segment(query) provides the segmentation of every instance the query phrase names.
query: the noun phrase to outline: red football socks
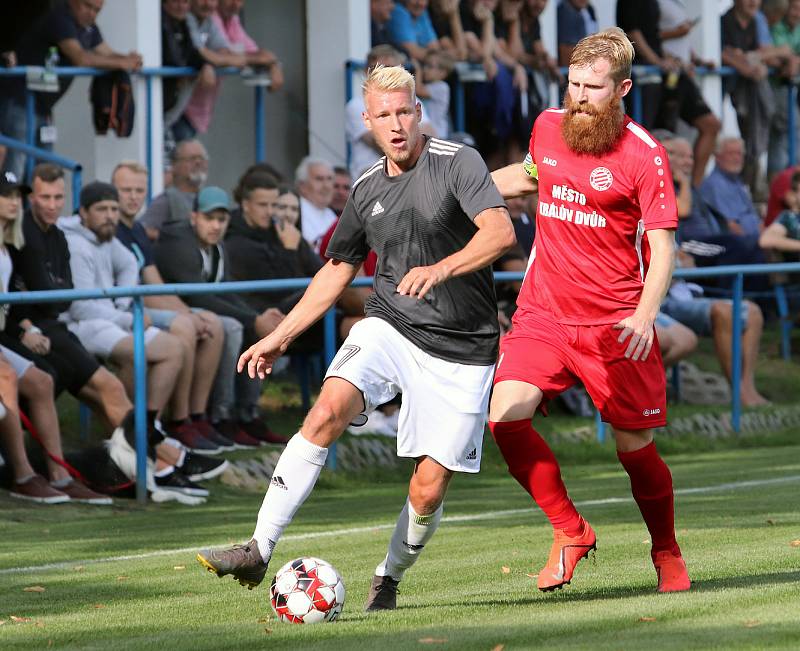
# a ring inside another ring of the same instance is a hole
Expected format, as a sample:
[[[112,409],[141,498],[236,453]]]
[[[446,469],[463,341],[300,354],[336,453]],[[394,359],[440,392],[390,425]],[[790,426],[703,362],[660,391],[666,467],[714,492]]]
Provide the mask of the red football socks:
[[[643,448],[632,452],[617,452],[617,456],[629,476],[633,496],[640,510],[651,537],[653,555],[660,551],[671,551],[675,556],[680,556],[680,549],[675,539],[674,520],[673,489],[671,474],[668,467],[658,454],[655,443],[651,442]]]
[[[548,518],[555,529],[563,529],[568,536],[578,536],[581,532],[582,520],[568,495],[560,474],[558,462],[546,442],[533,428],[530,419],[506,422],[489,422],[489,426],[495,440],[508,466],[510,473],[533,498]]]

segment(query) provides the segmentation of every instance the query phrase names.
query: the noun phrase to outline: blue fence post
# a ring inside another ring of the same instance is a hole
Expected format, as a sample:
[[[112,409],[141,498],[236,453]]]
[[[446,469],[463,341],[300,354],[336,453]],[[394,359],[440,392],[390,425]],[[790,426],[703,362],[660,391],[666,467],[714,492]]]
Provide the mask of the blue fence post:
[[[606,433],[606,424],[602,421],[602,417],[599,410],[596,410],[595,415],[596,434],[597,442],[601,444],[605,443]]]
[[[798,91],[796,83],[792,81],[788,88],[787,124],[788,142],[788,162],[790,167],[796,165],[796,141],[797,137],[796,128],[796,117],[798,108],[797,103],[797,97]]]
[[[741,412],[742,408],[740,391],[741,385],[742,352],[741,341],[742,330],[741,309],[743,302],[743,273],[738,273],[735,277],[732,309],[733,313],[732,350],[732,376],[731,380],[732,402],[732,427],[737,434],[741,431]]]
[[[152,118],[152,76],[145,76],[146,112],[145,132],[146,146],[146,164],[150,173],[147,176],[147,198],[149,203],[152,198],[152,177],[154,173],[153,167]]]
[[[35,96],[31,91],[26,89],[25,94],[26,126],[26,144],[32,147],[36,146],[36,140],[35,133],[36,127],[35,104]],[[25,178],[30,181],[34,165],[34,158],[29,154],[26,155]]]
[[[324,319],[324,360],[326,368],[329,367],[336,353],[336,313],[334,308],[327,310]],[[327,459],[327,465],[332,470],[336,470],[337,464],[337,446],[334,442],[330,447]]]
[[[76,213],[78,212],[80,205],[80,194],[82,186],[82,167],[78,167],[72,171],[72,184],[73,204],[73,208]]]
[[[266,160],[265,125],[265,87],[257,84],[254,89],[255,113],[255,154],[256,162],[263,162]]]
[[[142,296],[135,296],[133,302],[134,371],[134,398],[135,410],[134,414],[136,449],[136,497],[138,502],[147,503],[147,465],[148,429],[146,408],[147,404],[145,343],[144,336],[144,315],[143,300]]]

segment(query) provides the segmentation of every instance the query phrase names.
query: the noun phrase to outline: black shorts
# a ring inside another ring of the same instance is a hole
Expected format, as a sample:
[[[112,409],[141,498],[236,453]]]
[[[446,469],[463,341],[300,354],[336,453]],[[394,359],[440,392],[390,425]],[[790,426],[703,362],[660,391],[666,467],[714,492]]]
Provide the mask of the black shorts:
[[[70,332],[64,324],[55,320],[40,320],[35,323],[50,340],[50,352],[42,357],[32,352],[19,341],[3,333],[0,339],[3,345],[32,361],[38,368],[53,376],[56,397],[65,390],[76,396],[100,366],[98,362],[83,346],[74,334]]]
[[[675,88],[668,88],[666,82],[667,76],[662,86],[662,94],[656,126],[675,132],[678,118],[690,125],[698,118],[713,112],[705,101],[699,88],[694,80],[685,72],[681,72]]]

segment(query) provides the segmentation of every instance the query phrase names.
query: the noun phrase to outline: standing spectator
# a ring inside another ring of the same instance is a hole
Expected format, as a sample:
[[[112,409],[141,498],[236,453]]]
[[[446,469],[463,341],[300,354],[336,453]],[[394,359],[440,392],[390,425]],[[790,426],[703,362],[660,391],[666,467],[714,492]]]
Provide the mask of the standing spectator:
[[[735,68],[738,73],[729,89],[731,100],[736,110],[738,125],[746,146],[744,169],[744,181],[757,196],[761,196],[762,179],[759,167],[759,157],[768,150],[769,130],[775,106],[775,98],[772,88],[767,80],[768,66],[779,68],[780,74],[792,78],[797,72],[798,61],[788,46],[773,47],[768,31],[766,36],[759,36],[756,17],[759,13],[759,0],[734,0],[733,7],[722,17],[721,26],[722,64]]]
[[[352,180],[348,168],[337,166],[334,169],[333,196],[329,206],[335,213],[337,217],[341,216],[351,192]]]
[[[144,227],[150,239],[157,240],[161,229],[166,225],[175,222],[188,221],[193,209],[195,198],[200,189],[205,185],[208,176],[209,158],[204,145],[195,139],[182,141],[171,151],[172,173],[172,185],[154,199],[138,220]]]
[[[142,67],[142,58],[138,53],[120,54],[114,51],[105,43],[95,22],[105,0],[63,0],[33,24],[27,33],[20,37],[16,53],[17,64],[21,66],[44,66],[49,57],[57,57],[61,65],[132,71]],[[0,78],[0,133],[25,142],[27,127],[25,100],[25,79],[21,77]],[[51,149],[58,136],[52,123],[52,109],[70,87],[73,77],[59,75],[57,92],[34,92],[35,145]],[[19,178],[23,175],[24,156],[16,150],[8,150],[4,169],[14,172]]]
[[[389,31],[389,24],[395,5],[394,0],[370,0],[371,47],[382,45],[390,45],[392,41]]]
[[[664,53],[679,64],[680,70],[678,74],[672,73],[668,74],[662,85],[662,94],[659,111],[656,120],[657,126],[676,132],[678,117],[697,130],[697,136],[694,143],[694,166],[690,182],[697,187],[704,178],[707,165],[714,148],[717,136],[722,125],[705,101],[699,87],[693,77],[692,64],[714,65],[694,57],[689,40],[689,33],[697,21],[690,20],[685,3],[681,0],[658,0],[660,11],[659,27]]]
[[[164,281],[186,283],[221,282],[230,280],[231,261],[223,242],[230,216],[230,205],[227,192],[211,185],[198,194],[196,208],[188,221],[174,223],[166,227],[155,249],[156,263]],[[235,366],[222,364],[227,374],[216,382],[212,402],[212,423],[217,430],[241,447],[256,447],[269,439],[278,439],[262,422],[254,417],[260,392],[251,392],[252,386],[235,383]],[[284,316],[276,309],[267,309],[260,313],[250,307],[241,296],[226,294],[188,295],[185,300],[190,306],[211,311],[222,318],[226,336],[226,347],[231,345],[237,352],[241,350],[243,340],[248,345],[272,331]],[[230,320],[239,324],[238,330],[228,326]],[[263,436],[257,438],[252,435],[259,433]]]
[[[572,51],[579,40],[598,31],[598,24],[595,9],[589,0],[560,0],[557,10],[557,24],[558,62],[560,66],[568,66]]]
[[[301,196],[300,207],[301,216],[300,220],[303,238],[311,245],[315,252],[319,252],[320,240],[336,219],[336,214],[329,206],[333,197],[333,183],[334,179],[333,166],[324,159],[308,156],[302,159],[295,172],[295,182]]]
[[[191,77],[165,77],[162,82],[165,137],[165,151],[169,156],[176,144],[176,135],[182,135],[178,126],[178,134],[173,133],[172,127],[178,123],[191,97],[194,85],[212,90],[216,85],[216,74],[213,65],[202,54],[195,44],[188,24],[189,4],[187,0],[162,0],[161,30],[162,50],[162,65],[173,67],[191,67],[199,69],[196,81]]]
[[[347,141],[350,147],[350,159],[349,166],[352,178],[356,179],[382,155],[371,132],[364,123],[362,115],[365,110],[362,94],[357,92],[347,103],[345,108],[346,114],[345,132]],[[386,66],[401,66],[404,62],[404,55],[390,45],[378,45],[370,50],[367,55],[366,66],[367,72],[379,64]]]
[[[466,61],[468,57],[466,41],[459,8],[460,0],[432,0],[430,7],[431,20],[438,38],[440,49],[448,54],[456,61]]]
[[[259,47],[243,28],[239,15],[244,4],[243,0],[213,0],[192,0],[191,11],[187,18],[192,39],[204,58],[216,66],[250,66],[268,71],[270,81],[269,90],[276,91],[281,89],[284,81],[281,62],[273,52]],[[177,136],[181,140],[192,137],[198,133],[207,133],[211,121],[215,103],[222,82],[218,78],[214,86],[196,85],[182,117],[176,125],[180,132]]]
[[[182,421],[189,417],[194,428],[200,435],[224,449],[233,449],[233,443],[211,427],[206,415],[209,397],[219,365],[224,342],[224,331],[220,320],[214,313],[204,310],[193,311],[178,295],[144,296],[145,311],[155,327],[168,332],[179,340],[183,349],[184,361],[170,405],[173,429],[183,425]],[[133,221],[144,205],[147,185],[147,169],[134,161],[122,161],[113,171],[111,180],[119,195],[119,221],[116,232],[117,239],[140,258],[139,278],[142,284],[160,285],[164,282],[155,264],[153,246],[140,222]],[[184,427],[188,437],[193,435]]]
[[[794,138],[795,153],[798,149],[797,127],[800,117],[796,103],[792,105],[795,130],[795,134],[789,134],[788,128],[789,106],[789,88],[793,80],[783,76],[770,76],[775,96],[775,111],[770,127],[768,165],[767,170],[770,180],[779,172],[787,167],[789,163],[788,155],[789,137]],[[772,25],[771,30],[772,39],[775,46],[788,46],[795,55],[800,55],[800,0],[791,0],[788,5],[788,10],[784,12],[783,17]],[[782,5],[787,6],[786,0]]]
[[[660,9],[658,0],[617,0],[616,11],[616,21],[618,26],[625,31],[635,48],[634,65],[644,65],[655,66],[668,74],[679,74],[680,64],[670,56],[664,56],[659,28]],[[654,128],[661,103],[662,93],[662,82],[660,73],[653,75],[638,75],[634,82],[640,86],[642,115],[637,120],[648,129]],[[632,104],[630,96],[626,98],[627,113],[632,115]]]
[[[428,51],[439,49],[440,45],[428,11],[428,0],[398,0],[392,12],[388,28],[393,45],[404,51],[412,58],[419,61],[423,60]]]

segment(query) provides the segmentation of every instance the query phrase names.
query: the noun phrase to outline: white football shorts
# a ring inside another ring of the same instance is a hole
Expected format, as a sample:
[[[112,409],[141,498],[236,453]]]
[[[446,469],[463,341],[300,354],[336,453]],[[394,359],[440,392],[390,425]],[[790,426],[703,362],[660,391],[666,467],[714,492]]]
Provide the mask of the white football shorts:
[[[402,392],[397,442],[397,456],[413,458],[428,456],[452,471],[475,473],[479,471],[483,436],[495,365],[483,366],[454,363],[432,356],[421,349],[380,318],[368,317],[355,324],[327,370],[325,378],[338,377],[346,380],[362,391],[367,415]]]

